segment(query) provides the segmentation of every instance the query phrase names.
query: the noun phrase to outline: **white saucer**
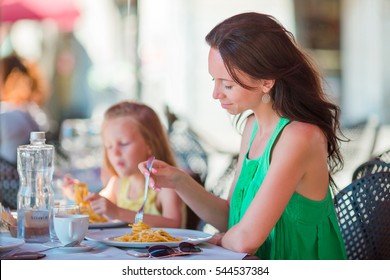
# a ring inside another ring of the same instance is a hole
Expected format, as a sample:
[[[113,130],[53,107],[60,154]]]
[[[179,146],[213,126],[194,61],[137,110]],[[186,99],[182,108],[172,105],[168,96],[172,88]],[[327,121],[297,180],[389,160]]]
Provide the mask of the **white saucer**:
[[[9,251],[18,247],[24,244],[25,244],[25,242],[24,240],[11,237],[7,237],[1,236],[0,239],[0,252],[2,252]]]
[[[86,252],[91,250],[96,247],[100,245],[100,244],[96,242],[84,241],[77,246],[71,247],[62,247],[51,250],[56,253],[73,253]]]

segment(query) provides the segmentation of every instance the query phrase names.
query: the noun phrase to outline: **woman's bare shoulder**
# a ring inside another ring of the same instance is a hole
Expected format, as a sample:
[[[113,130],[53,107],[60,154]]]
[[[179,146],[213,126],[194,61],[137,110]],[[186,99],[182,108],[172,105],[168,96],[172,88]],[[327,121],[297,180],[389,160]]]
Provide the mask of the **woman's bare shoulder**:
[[[278,154],[280,152],[283,156],[287,151],[290,155],[295,154],[296,156],[300,155],[306,158],[311,158],[315,155],[322,155],[327,153],[327,141],[326,137],[322,131],[318,126],[312,124],[301,122],[294,121],[287,125],[284,129],[276,147],[274,155]]]
[[[301,142],[301,141],[305,143],[311,143],[316,144],[314,143],[322,144],[327,143],[326,138],[322,130],[317,126],[313,124],[303,122],[295,121],[294,121],[290,123],[290,124],[286,126],[283,132],[284,136],[290,140],[294,140]]]

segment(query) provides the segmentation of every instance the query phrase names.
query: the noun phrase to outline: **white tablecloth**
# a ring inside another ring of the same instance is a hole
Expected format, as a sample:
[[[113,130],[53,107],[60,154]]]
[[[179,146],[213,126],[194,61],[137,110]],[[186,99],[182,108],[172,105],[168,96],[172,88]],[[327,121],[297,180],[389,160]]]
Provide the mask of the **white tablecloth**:
[[[64,252],[63,250],[53,249],[43,253],[47,255],[41,260],[108,260],[106,259],[115,260],[155,260],[152,258],[138,258],[127,254],[126,251],[131,248],[119,248],[98,243],[96,247],[86,252]],[[233,252],[221,247],[206,242],[198,245],[203,249],[202,253],[183,256],[177,256],[164,259],[196,260],[242,260],[247,254]],[[16,251],[38,251],[47,248],[46,245],[34,243],[25,243],[25,244],[13,250]],[[10,236],[3,233],[0,236]],[[1,255],[7,254],[7,252],[3,252]]]

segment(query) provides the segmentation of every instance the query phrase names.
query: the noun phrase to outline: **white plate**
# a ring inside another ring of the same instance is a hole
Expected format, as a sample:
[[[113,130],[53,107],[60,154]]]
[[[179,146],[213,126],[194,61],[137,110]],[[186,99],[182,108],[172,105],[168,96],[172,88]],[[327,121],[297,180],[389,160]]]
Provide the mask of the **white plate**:
[[[78,246],[70,247],[60,247],[52,250],[55,251],[57,253],[61,252],[62,253],[76,253],[89,251],[99,245],[100,244],[96,242],[82,241]]]
[[[103,223],[97,223],[89,224],[89,229],[109,228],[116,227],[127,226],[129,223],[121,221],[122,220],[110,220],[110,221]]]
[[[87,233],[86,238],[87,240],[98,241],[107,245],[119,247],[142,248],[146,248],[155,245],[161,244],[172,247],[178,247],[179,243],[185,241],[197,244],[204,242],[210,239],[212,235],[201,231],[182,229],[163,228],[164,232],[165,231],[174,237],[179,237],[183,240],[172,242],[121,242],[113,240],[115,238],[123,235],[128,232],[132,232],[130,228],[119,228],[117,229],[112,229],[104,230],[96,232],[91,232]]]
[[[8,251],[23,245],[26,242],[22,239],[19,239],[11,237],[5,237],[1,236],[0,239],[0,252],[3,252]]]

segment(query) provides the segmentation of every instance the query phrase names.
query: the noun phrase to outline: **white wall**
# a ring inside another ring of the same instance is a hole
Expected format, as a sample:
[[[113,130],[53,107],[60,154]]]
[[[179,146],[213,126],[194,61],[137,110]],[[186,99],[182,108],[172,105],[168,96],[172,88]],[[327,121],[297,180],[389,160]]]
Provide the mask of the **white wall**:
[[[342,120],[344,124],[353,124],[369,117],[372,115],[376,115],[382,123],[390,123],[390,73],[389,69],[390,57],[389,47],[390,39],[390,1],[386,0],[343,0],[342,29],[342,78],[343,82],[342,91],[342,107],[343,111]]]
[[[271,14],[275,17],[290,30],[294,33],[294,13],[292,0],[279,0],[275,1],[259,0],[212,0],[192,0],[188,1],[172,0],[157,1],[149,0],[142,0],[140,4],[140,29],[141,55],[143,63],[142,71],[143,87],[143,101],[151,105],[158,111],[162,112],[162,105],[167,102],[178,115],[190,121],[191,125],[214,145],[225,151],[238,151],[240,136],[231,125],[228,114],[220,107],[219,102],[212,99],[213,84],[207,69],[207,57],[209,48],[205,42],[204,37],[214,26],[224,19],[238,13],[252,11]]]

